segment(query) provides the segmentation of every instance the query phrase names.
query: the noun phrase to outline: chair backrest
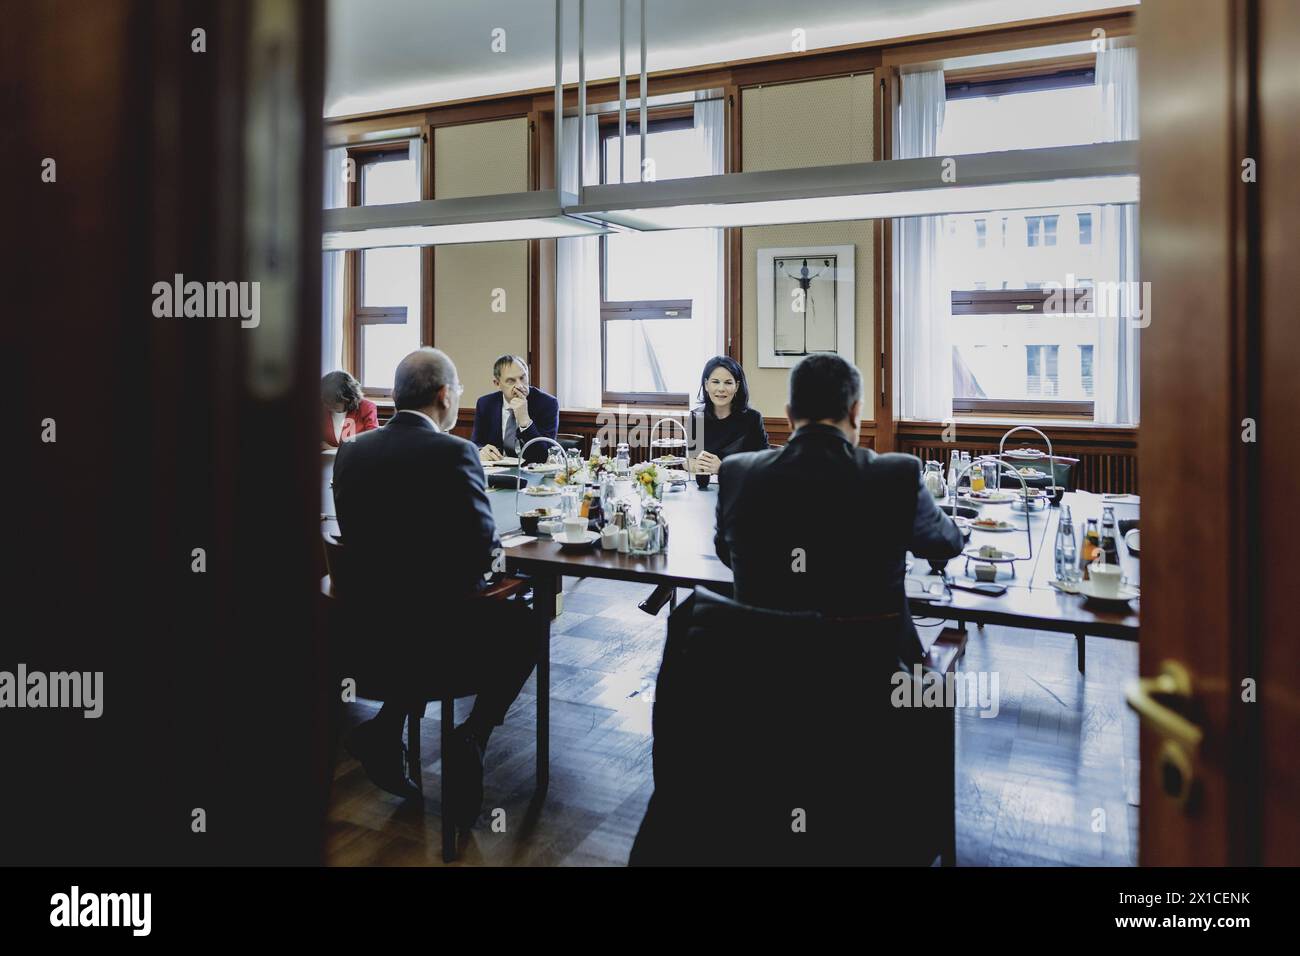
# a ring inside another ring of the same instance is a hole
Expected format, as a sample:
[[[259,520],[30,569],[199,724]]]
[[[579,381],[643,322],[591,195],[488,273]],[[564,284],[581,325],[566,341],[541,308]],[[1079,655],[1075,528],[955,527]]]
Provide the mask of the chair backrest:
[[[573,433],[558,433],[556,437],[557,442],[567,451],[572,450],[577,450],[580,455],[585,455],[585,440],[582,435]]]
[[[925,863],[937,853],[944,792],[938,773],[945,726],[951,735],[951,711],[896,706],[896,700],[913,701],[911,676],[900,672],[897,649],[901,615],[851,621],[824,619],[818,614],[776,612],[748,607],[701,590],[673,613],[656,695],[654,718],[655,793],[632,862],[720,864],[811,863]]]

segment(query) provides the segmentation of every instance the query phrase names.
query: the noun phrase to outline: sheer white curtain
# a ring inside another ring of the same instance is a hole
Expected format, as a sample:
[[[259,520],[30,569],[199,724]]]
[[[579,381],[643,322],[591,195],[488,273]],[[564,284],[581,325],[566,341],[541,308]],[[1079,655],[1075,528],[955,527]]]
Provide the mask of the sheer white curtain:
[[[324,252],[323,257],[322,284],[322,323],[321,356],[322,374],[342,367],[344,252]],[[324,192],[324,209],[346,206],[347,185],[344,164],[347,150],[342,147],[325,151]]]
[[[697,292],[693,297],[693,320],[697,332],[696,341],[701,364],[709,358],[724,351],[725,283],[725,231],[720,228],[704,231],[711,234],[710,246],[714,251],[713,255],[699,264]],[[724,99],[708,97],[708,93],[700,92],[694,107],[694,128],[701,152],[707,162],[707,174],[713,175],[725,173],[726,126]]]
[[[557,239],[557,396],[562,408],[598,408],[601,404],[601,393],[599,237]],[[562,187],[573,194],[578,192],[578,117],[563,119],[563,154]],[[597,117],[586,117],[583,175],[585,184],[599,183],[600,155]]]
[[[1094,362],[1094,421],[1105,424],[1137,424],[1139,416],[1139,346],[1137,308],[1149,309],[1150,303],[1141,301],[1136,291],[1139,287],[1138,256],[1138,207],[1134,205],[1109,205],[1101,208],[1099,238],[1103,262],[1114,263],[1110,274],[1103,277],[1108,283],[1117,283],[1118,294],[1110,298],[1097,291],[1098,353]],[[1137,49],[1133,48],[1108,48],[1097,53],[1095,87],[1101,102],[1103,142],[1138,139]]]
[[[953,396],[952,351],[948,325],[952,303],[939,256],[942,216],[900,218],[895,231],[898,283],[896,351],[897,413],[899,417],[941,421],[951,417]],[[935,155],[944,120],[946,93],[943,70],[903,73],[897,128],[897,158],[917,158]]]

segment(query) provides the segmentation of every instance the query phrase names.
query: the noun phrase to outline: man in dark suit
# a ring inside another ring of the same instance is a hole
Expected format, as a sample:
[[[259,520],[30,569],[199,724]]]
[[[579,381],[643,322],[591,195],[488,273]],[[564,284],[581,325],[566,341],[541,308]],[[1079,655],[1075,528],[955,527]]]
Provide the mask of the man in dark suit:
[[[505,457],[518,457],[519,450],[527,442],[538,437],[556,438],[558,427],[558,400],[530,383],[527,363],[519,356],[507,354],[500,357],[494,362],[493,381],[498,389],[478,399],[471,441],[480,448],[480,458],[486,462]],[[545,462],[550,446],[541,443],[529,449],[527,459],[531,462]]]
[[[898,656],[909,664],[920,660],[923,653],[910,618],[904,589],[905,553],[910,549],[918,559],[947,559],[961,553],[962,534],[922,485],[920,460],[907,454],[879,454],[858,446],[862,393],[861,376],[852,364],[833,354],[823,353],[804,358],[790,373],[787,415],[794,433],[784,448],[728,456],[720,468],[715,545],[718,556],[734,570],[734,599],[752,606],[791,611],[818,611],[833,617],[868,617],[902,612]]]
[[[349,622],[349,658],[385,692],[379,716],[355,729],[347,743],[376,785],[404,797],[419,795],[402,770],[401,730],[404,717],[442,687],[470,688],[478,692],[472,715],[456,730],[455,746],[442,758],[453,792],[451,811],[459,826],[470,826],[482,805],[482,755],[493,728],[500,724],[532,669],[539,647],[539,618],[516,602],[474,598],[500,549],[478,453],[470,443],[451,434],[462,390],[453,361],[438,349],[423,348],[405,357],[395,372],[395,415],[385,427],[361,434],[340,447],[332,476],[347,575],[343,596]]]

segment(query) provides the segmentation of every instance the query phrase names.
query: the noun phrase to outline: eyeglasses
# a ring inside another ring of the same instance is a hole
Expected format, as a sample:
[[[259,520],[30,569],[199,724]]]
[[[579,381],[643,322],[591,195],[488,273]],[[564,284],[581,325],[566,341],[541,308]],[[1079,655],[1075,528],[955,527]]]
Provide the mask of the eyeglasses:
[[[948,576],[945,572],[942,576],[934,576],[918,577],[907,574],[904,578],[905,595],[909,598],[921,599],[937,603],[949,603],[953,600],[953,596]]]

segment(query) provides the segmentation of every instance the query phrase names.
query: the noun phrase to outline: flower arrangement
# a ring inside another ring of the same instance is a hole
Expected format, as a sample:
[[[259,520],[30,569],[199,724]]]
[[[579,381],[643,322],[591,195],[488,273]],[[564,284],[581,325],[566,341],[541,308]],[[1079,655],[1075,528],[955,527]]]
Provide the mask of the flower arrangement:
[[[645,462],[635,465],[632,469],[633,478],[639,490],[646,494],[661,499],[666,476],[664,470],[652,462]]]

